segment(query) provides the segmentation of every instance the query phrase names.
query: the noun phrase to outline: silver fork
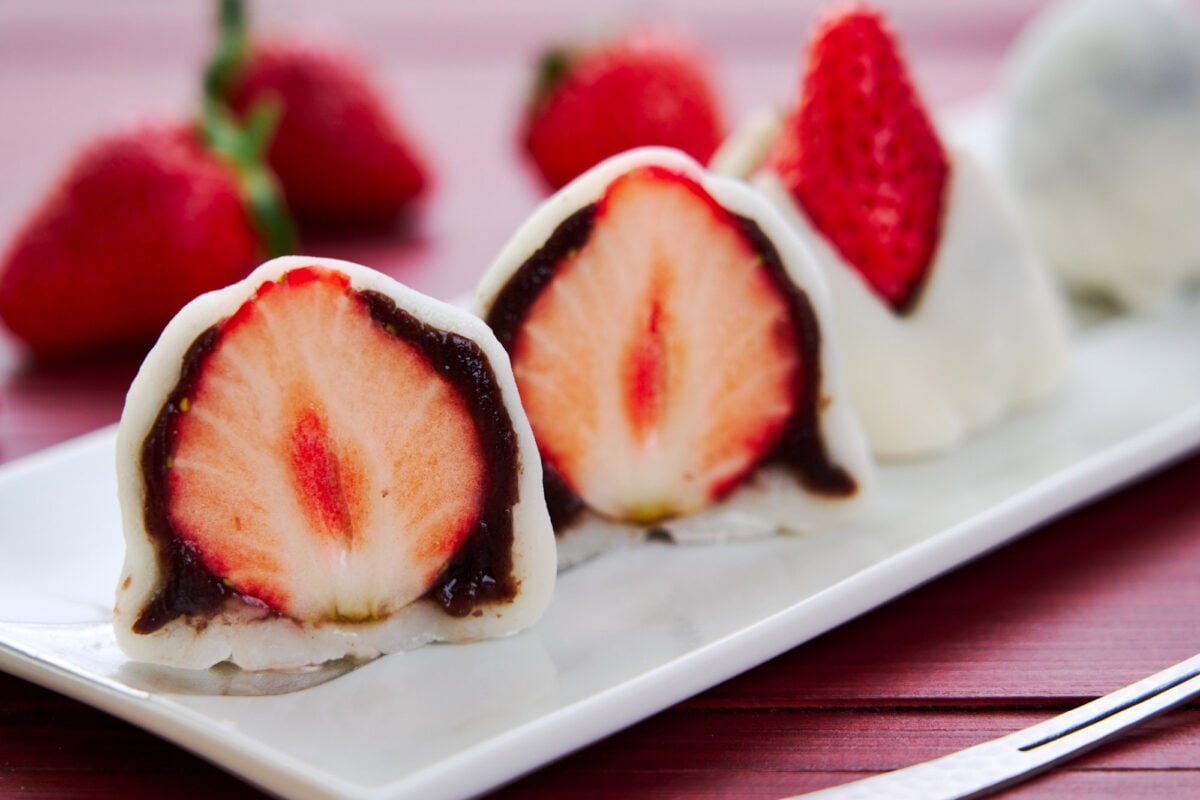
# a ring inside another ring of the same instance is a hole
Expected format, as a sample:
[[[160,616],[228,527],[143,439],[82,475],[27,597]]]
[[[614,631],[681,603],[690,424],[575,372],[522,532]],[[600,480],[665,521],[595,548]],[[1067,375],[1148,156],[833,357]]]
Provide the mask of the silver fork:
[[[1051,719],[1025,729],[937,759],[804,795],[805,800],[816,798],[823,800],[879,800],[907,798],[926,800],[952,800],[981,797],[1010,786],[1064,762],[1104,742],[1132,726],[1180,705],[1200,692],[1200,655],[1196,655],[1149,677]]]

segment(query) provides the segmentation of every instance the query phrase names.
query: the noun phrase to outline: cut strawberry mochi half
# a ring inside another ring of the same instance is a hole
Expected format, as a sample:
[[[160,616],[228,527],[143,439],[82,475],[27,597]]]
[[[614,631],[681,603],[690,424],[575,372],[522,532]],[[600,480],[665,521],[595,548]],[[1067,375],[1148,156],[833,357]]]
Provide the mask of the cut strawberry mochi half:
[[[824,324],[824,287],[802,248],[766,204],[744,185],[712,178],[683,153],[663,148],[644,148],[602,163],[554,196],[524,225],[484,278],[477,307],[507,349],[544,464],[548,500],[558,533],[604,528],[636,533],[660,529],[680,538],[724,536],[823,526],[834,510],[847,507],[862,493],[869,468],[856,423],[842,401],[834,347]],[[781,515],[773,504],[781,495],[801,500]]]
[[[459,640],[511,633],[531,623],[547,602],[553,578],[553,539],[541,490],[538,460],[504,352],[486,327],[470,315],[419,295],[378,273],[346,262],[291,258],[270,261],[241,283],[194,301],[167,328],[130,390],[118,437],[120,491],[128,553],[117,604],[117,639],[131,656],[180,666],[205,667],[227,659],[248,668],[295,666],[348,656],[363,658],[433,640]]]

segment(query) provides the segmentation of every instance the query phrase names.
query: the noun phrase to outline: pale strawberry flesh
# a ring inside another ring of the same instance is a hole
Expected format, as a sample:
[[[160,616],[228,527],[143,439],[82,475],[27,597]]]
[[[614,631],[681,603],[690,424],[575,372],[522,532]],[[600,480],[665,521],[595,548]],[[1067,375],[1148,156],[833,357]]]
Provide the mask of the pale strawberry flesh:
[[[510,423],[485,360],[459,337],[423,325],[382,296],[353,290],[341,273],[313,267],[291,271],[279,282],[268,282],[231,317],[208,331],[185,358],[183,376],[142,451],[147,481],[147,525],[168,561],[196,561],[209,576],[208,609],[227,595],[303,621],[360,621],[384,618],[426,595],[454,614],[468,613],[478,595],[511,595],[511,507],[515,500],[515,454]],[[163,597],[140,627],[153,630],[175,615],[204,611]],[[454,565],[465,560],[482,563],[486,576],[466,574]]]
[[[577,496],[585,506],[608,517],[645,524],[698,510],[719,500],[774,454],[802,417],[808,423],[819,376],[813,330],[801,320],[808,301],[782,275],[776,253],[765,259],[761,241],[747,234],[747,221],[728,212],[691,179],[663,168],[643,167],[617,178],[597,205],[566,220],[543,249],[520,269],[493,306],[489,319],[511,352],[516,378],[547,469],[549,499]]]
[[[818,230],[884,301],[899,313],[914,307],[931,266],[939,239],[949,170],[948,160],[933,125],[909,79],[897,45],[878,12],[855,6],[834,14],[819,27],[812,40],[800,97],[767,159],[766,166],[780,178]]]

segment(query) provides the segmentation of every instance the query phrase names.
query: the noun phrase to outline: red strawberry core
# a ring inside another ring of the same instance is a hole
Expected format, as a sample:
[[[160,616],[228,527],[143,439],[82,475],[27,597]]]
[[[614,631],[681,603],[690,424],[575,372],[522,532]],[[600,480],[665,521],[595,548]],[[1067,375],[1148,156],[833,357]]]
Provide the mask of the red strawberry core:
[[[354,537],[352,522],[354,515],[350,508],[354,486],[362,480],[359,471],[347,467],[335,449],[336,443],[331,437],[326,423],[313,408],[305,408],[300,413],[291,434],[290,441],[289,458],[298,496],[314,528],[349,543]]]
[[[623,379],[630,389],[625,396],[627,405],[626,412],[636,438],[645,441],[662,422],[666,410],[668,385],[667,374],[668,358],[663,300],[664,290],[660,287],[651,291],[647,299],[649,309],[644,313],[645,326],[643,331],[632,340],[626,358]]]

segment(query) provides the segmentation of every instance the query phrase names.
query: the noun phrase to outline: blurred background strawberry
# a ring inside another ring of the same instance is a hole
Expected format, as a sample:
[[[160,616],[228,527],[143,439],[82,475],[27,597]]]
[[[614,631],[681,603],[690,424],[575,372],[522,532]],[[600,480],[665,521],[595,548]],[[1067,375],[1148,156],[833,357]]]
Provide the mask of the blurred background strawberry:
[[[278,104],[258,105],[239,120],[227,112],[211,78],[206,81],[199,113],[192,119],[155,121],[100,138],[85,148],[16,235],[0,264],[0,319],[38,360],[68,360],[94,356],[144,352],[178,310],[195,296],[239,280],[264,258],[292,252],[295,246],[291,220],[284,209],[275,178],[264,165],[264,151],[275,131]],[[222,28],[241,19],[241,4],[232,0],[221,5]],[[209,76],[220,71],[230,55],[223,38],[209,68]]]
[[[536,168],[549,186],[555,190],[603,159],[636,146],[661,145],[678,148],[705,164],[725,136],[725,123],[706,57],[696,45],[677,32],[664,28],[636,28],[595,45],[553,48],[541,60],[531,101],[522,122],[521,141]]]
[[[239,0],[219,0],[216,42],[205,70],[200,107],[191,113],[121,127],[84,144],[48,195],[17,229],[0,262],[0,321],[35,359],[45,362],[144,352],[168,321],[189,299],[237,280],[265,258],[296,251],[293,218],[304,233],[390,231],[428,188],[428,171],[390,113],[383,95],[351,54],[279,35],[263,44],[247,30],[245,4]]]
[[[79,156],[13,241],[0,266],[0,319],[40,359],[59,359],[144,349],[178,310],[194,296],[242,278],[263,255],[259,234],[245,205],[237,169],[208,149],[196,124],[186,122],[140,126],[97,140]]]
[[[261,40],[247,33],[243,3],[238,0],[222,0],[217,60],[209,74],[210,90],[245,120],[257,104],[272,103],[279,107],[279,123],[267,152],[267,161],[279,180],[288,206],[303,232],[355,232],[385,230],[428,188],[430,171],[407,134],[399,124],[365,66],[353,53],[310,40],[280,36]]]

